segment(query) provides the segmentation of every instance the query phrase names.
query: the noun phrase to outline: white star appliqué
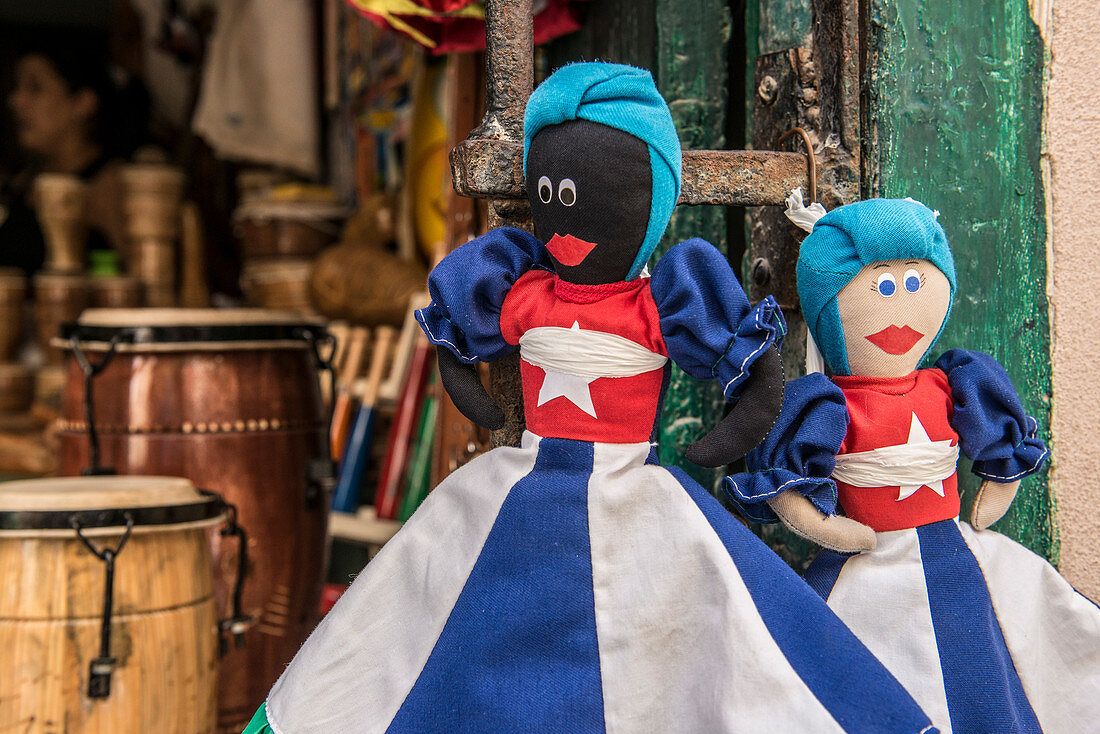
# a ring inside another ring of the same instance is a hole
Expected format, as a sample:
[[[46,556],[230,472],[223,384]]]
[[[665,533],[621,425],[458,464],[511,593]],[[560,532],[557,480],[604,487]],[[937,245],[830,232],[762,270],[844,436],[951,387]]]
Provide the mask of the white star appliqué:
[[[589,384],[599,378],[594,376],[579,376],[546,369],[544,379],[538,395],[537,406],[541,406],[549,401],[560,397],[564,397],[578,408],[592,417],[598,418],[593,404]],[[571,329],[580,330],[579,322],[575,321]]]
[[[927,444],[947,446],[951,446],[951,440],[932,441],[917,416],[913,412],[907,445],[918,444]],[[898,501],[905,500],[923,486],[927,486],[941,496],[946,497],[942,479],[928,484],[900,486]]]

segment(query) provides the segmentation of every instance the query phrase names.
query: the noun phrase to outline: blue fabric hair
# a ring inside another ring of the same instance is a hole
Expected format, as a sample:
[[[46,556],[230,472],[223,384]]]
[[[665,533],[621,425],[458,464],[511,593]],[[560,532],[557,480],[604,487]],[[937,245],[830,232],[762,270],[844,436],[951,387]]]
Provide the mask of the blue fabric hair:
[[[827,364],[835,374],[848,375],[850,371],[836,296],[863,267],[873,262],[896,259],[927,259],[945,274],[950,284],[950,300],[944,321],[922,358],[926,357],[941,334],[949,316],[956,289],[954,260],[943,229],[937,220],[937,213],[913,199],[871,199],[839,207],[818,220],[812,232],[802,243],[797,264],[797,283],[801,306],[807,325]]]
[[[597,62],[584,62],[562,66],[535,89],[527,104],[524,127],[524,168],[525,172],[531,140],[542,128],[576,119],[592,121],[623,131],[640,139],[648,145],[652,174],[651,208],[644,240],[626,279],[632,279],[639,275],[664,232],[680,192],[682,163],[681,148],[669,109],[648,71],[626,65]]]

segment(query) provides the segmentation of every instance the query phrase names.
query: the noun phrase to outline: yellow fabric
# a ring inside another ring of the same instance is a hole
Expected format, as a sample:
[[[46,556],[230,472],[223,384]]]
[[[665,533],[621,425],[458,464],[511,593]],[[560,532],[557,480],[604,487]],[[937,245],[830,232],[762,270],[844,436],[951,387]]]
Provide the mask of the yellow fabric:
[[[437,44],[429,38],[401,19],[400,15],[427,17],[447,17],[485,20],[483,4],[475,3],[449,13],[439,13],[419,5],[411,0],[346,0],[351,6],[382,18],[396,30],[405,33],[425,47],[434,48]]]

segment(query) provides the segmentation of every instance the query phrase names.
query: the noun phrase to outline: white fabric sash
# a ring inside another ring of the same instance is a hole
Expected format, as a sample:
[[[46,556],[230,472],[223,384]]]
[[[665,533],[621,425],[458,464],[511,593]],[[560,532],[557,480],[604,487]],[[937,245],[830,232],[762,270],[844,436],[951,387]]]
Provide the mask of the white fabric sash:
[[[536,327],[525,332],[519,341],[522,359],[545,370],[583,377],[628,377],[646,373],[663,367],[669,358],[650,351],[641,345],[624,337],[611,333],[581,329],[575,323],[573,328],[553,327]]]
[[[836,456],[836,466],[832,474],[833,479],[858,487],[911,486],[926,485],[949,478],[956,472],[959,455],[959,446],[944,446],[942,442],[921,444],[905,444],[885,447],[869,451],[843,454]]]

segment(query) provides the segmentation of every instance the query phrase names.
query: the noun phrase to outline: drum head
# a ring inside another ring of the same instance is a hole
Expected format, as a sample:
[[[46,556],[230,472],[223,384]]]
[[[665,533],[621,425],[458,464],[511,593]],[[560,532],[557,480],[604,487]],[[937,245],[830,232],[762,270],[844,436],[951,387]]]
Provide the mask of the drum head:
[[[124,309],[88,309],[83,312],[76,323],[64,324],[61,329],[61,340],[55,340],[54,345],[66,347],[73,336],[77,337],[83,349],[104,349],[113,341],[118,351],[172,351],[221,349],[308,348],[312,341],[327,336],[323,322],[289,312],[261,309],[128,308]]]
[[[189,480],[175,477],[124,476],[96,476],[15,481],[0,483],[0,533],[32,531],[64,531],[71,535],[75,522],[83,529],[95,530],[123,528],[132,520],[135,532],[142,528],[217,523],[224,513],[225,505],[216,494],[198,491]]]

